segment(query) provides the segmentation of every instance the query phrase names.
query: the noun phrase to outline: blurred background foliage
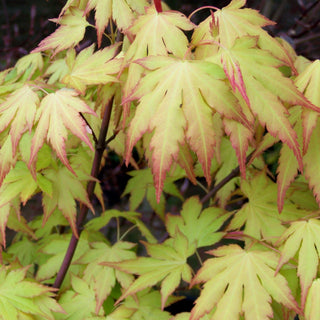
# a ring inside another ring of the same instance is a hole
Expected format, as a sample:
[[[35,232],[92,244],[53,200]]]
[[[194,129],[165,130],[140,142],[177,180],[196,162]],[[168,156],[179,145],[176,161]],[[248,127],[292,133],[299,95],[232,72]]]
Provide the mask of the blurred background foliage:
[[[55,24],[47,20],[57,17],[66,0],[1,0],[0,9],[0,70],[12,66],[18,58],[26,54],[36,46],[41,40],[55,29]],[[291,43],[297,53],[303,55],[312,60],[320,58],[320,0],[247,0],[247,7],[256,9],[269,18],[277,22],[277,25],[271,28],[269,32],[276,36],[282,37]],[[185,14],[188,15],[201,6],[205,6],[212,5],[220,8],[228,4],[231,0],[204,0],[200,1],[182,0],[165,0],[172,9],[181,11]],[[202,10],[193,16],[193,22],[198,23],[204,19],[209,13],[209,10]]]

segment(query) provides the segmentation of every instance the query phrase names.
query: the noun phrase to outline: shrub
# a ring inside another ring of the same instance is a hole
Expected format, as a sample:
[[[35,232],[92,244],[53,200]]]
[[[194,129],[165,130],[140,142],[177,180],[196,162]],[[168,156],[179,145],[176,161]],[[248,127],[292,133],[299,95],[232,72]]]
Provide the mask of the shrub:
[[[0,318],[5,320],[26,319],[158,319],[162,320],[237,319],[292,319],[297,313],[301,319],[318,319],[320,287],[318,276],[319,249],[320,156],[319,91],[320,63],[297,55],[287,42],[269,35],[263,28],[274,23],[252,9],[244,8],[245,0],[234,0],[225,8],[203,7],[212,14],[197,25],[180,12],[168,10],[157,0],[152,5],[145,0],[91,1],[68,0],[57,19],[57,30],[41,41],[38,47],[18,61],[14,67],[0,73],[0,226],[2,253],[0,293]],[[129,169],[129,178],[123,193],[124,205],[105,208],[103,189],[99,183],[99,173],[111,155],[119,166],[123,160]],[[169,306],[184,296],[197,299],[191,311],[171,314]],[[41,200],[41,213],[30,211],[30,204]],[[97,34],[93,42],[86,34],[92,27]],[[13,240],[5,234],[6,229],[15,230]]]

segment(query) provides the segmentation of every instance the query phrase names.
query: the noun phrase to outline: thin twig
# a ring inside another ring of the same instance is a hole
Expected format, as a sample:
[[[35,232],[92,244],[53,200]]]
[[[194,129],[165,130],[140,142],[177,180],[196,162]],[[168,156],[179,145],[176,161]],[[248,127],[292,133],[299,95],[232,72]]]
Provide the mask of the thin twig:
[[[222,180],[201,199],[200,202],[203,204],[210,200],[221,188],[231,180],[236,177],[240,174],[240,167],[238,166],[230,172],[231,173]],[[246,159],[246,163],[248,163],[251,159],[251,158],[254,153],[254,151],[248,155]]]
[[[89,123],[82,113],[80,113],[81,118],[85,121],[86,124],[89,128],[92,134],[93,138],[94,141],[96,145],[98,144],[98,140],[96,136],[94,131]]]

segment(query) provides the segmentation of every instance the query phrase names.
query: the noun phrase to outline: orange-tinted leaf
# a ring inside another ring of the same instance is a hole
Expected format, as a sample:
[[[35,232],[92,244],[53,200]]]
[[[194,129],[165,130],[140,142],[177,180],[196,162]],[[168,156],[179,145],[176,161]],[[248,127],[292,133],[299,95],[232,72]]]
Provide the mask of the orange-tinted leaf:
[[[149,57],[137,61],[145,67],[154,70],[143,78],[137,88],[126,100],[140,99],[135,115],[129,126],[127,143],[126,162],[130,159],[132,148],[145,132],[154,132],[150,145],[152,152],[152,169],[157,192],[157,198],[159,199],[166,174],[172,163],[173,159],[177,159],[179,152],[179,146],[186,141],[192,150],[196,153],[209,185],[211,181],[210,166],[214,155],[215,135],[213,123],[213,117],[215,110],[224,116],[249,126],[249,123],[228,87],[220,79],[224,77],[222,70],[217,65],[203,61],[196,61],[182,60],[169,57]]]

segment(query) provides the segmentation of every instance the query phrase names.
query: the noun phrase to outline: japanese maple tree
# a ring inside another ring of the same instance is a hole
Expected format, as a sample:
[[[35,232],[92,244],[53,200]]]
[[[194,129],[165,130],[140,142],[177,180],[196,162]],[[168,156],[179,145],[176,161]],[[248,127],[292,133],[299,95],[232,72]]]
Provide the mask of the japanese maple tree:
[[[269,35],[265,28],[275,24],[255,10],[245,7],[246,0],[232,0],[225,8],[203,7],[210,14],[197,25],[188,17],[157,0],[67,0],[57,18],[51,20],[57,24],[57,30],[42,40],[32,52],[18,60],[15,66],[0,73],[0,241],[1,248],[0,289],[0,320],[26,319],[111,320],[139,319],[182,320],[265,320],[269,319],[288,320],[298,315],[300,319],[319,320],[320,279],[319,274],[320,242],[320,122],[320,60],[311,61],[297,54],[287,41]],[[100,172],[111,155],[128,167],[128,181],[122,195],[127,201],[125,207],[105,205]],[[171,314],[168,307],[192,291],[195,302],[191,311]],[[36,198],[41,202],[41,213],[27,215],[24,207]],[[277,169],[272,170],[265,159],[274,145],[281,148],[273,163]],[[96,39],[86,39],[86,30],[95,29]],[[8,229],[14,230],[14,239],[7,237]]]

